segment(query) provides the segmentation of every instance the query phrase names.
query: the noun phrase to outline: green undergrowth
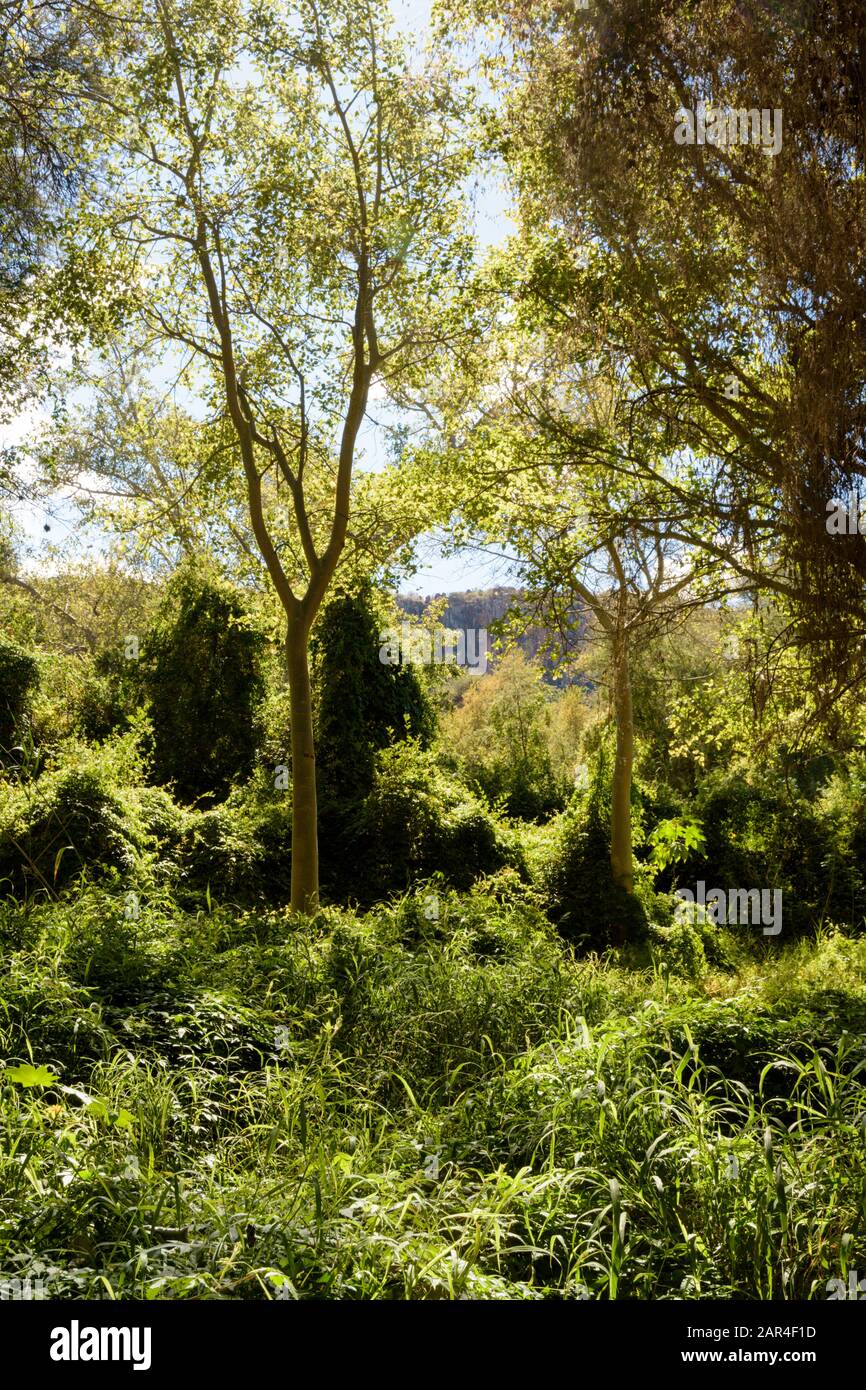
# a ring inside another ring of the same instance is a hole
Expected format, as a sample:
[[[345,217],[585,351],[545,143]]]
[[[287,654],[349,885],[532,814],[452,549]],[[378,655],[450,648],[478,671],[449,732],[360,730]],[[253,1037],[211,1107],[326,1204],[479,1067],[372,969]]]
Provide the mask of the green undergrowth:
[[[331,908],[310,919],[228,908],[184,913],[166,893],[148,898],[83,884],[55,902],[2,905],[2,1155],[0,1159],[0,1278],[36,1280],[47,1297],[423,1299],[824,1298],[828,1280],[866,1266],[864,1123],[866,941],[831,931],[789,946],[732,938],[695,959],[662,930],[628,955],[574,956],[514,874],[506,870],[461,895],[434,883],[363,916]]]

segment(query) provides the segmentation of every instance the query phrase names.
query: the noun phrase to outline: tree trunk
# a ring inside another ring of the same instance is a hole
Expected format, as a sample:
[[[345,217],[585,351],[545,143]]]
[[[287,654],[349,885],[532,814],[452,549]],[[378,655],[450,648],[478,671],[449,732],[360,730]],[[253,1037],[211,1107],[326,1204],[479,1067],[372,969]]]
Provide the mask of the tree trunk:
[[[613,684],[617,737],[612,789],[611,838],[611,865],[615,882],[629,893],[633,892],[633,868],[631,814],[631,790],[634,747],[634,739],[628,644],[626,639],[621,633],[613,646]]]
[[[293,911],[312,913],[318,906],[319,886],[317,817],[316,766],[308,645],[308,630],[305,622],[290,619],[286,643],[290,697],[292,780],[292,835],[291,906]]]

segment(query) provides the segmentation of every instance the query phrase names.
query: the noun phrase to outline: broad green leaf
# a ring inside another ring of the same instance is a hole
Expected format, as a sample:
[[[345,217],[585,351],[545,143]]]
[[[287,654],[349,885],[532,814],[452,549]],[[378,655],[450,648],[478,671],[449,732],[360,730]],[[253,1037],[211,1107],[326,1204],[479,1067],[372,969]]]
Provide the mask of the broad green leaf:
[[[59,1078],[46,1067],[42,1066],[35,1067],[29,1064],[23,1064],[16,1067],[5,1069],[6,1078],[13,1083],[27,1087],[48,1087],[56,1084]]]

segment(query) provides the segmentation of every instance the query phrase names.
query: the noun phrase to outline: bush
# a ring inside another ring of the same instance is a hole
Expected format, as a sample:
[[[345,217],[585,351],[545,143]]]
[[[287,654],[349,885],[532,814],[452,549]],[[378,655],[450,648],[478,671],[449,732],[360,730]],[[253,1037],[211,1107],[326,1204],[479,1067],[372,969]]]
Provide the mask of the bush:
[[[219,806],[203,812],[188,813],[178,847],[180,872],[178,890],[183,896],[191,890],[196,896],[207,892],[218,901],[245,900],[256,897],[262,886],[262,850],[247,819],[239,814],[237,806]]]
[[[173,784],[182,800],[225,798],[233,781],[250,774],[259,738],[257,710],[264,691],[264,636],[256,629],[235,590],[217,578],[183,569],[171,581],[155,622],[144,642],[142,677],[149,698],[154,747],[153,768],[157,782]]]
[[[655,949],[652,954],[673,973],[690,980],[700,980],[706,972],[707,962],[701,934],[694,922],[681,915],[668,926],[653,925],[650,930],[650,937]]]
[[[113,1004],[136,999],[160,987],[177,988],[184,975],[186,965],[173,932],[171,915],[162,916],[158,906],[154,908],[136,894],[115,895],[90,887],[79,901],[74,927],[67,940],[64,965],[71,977],[95,990],[104,1001]]]
[[[7,759],[16,741],[28,707],[30,696],[38,684],[40,672],[37,658],[27,650],[6,638],[0,637],[0,755]]]
[[[262,898],[273,903],[289,902],[291,894],[292,831],[292,809],[290,795],[271,792],[270,797],[259,794],[253,802],[249,797],[251,828],[257,847],[259,872]]]
[[[27,1059],[34,1042],[38,1047],[41,1061],[46,1065],[76,1068],[108,1055],[114,1040],[102,1023],[100,1007],[80,983],[46,971],[30,955],[5,952],[2,975],[3,1001],[2,1044],[5,1058]],[[3,904],[4,911],[20,912],[17,905]]]
[[[862,900],[862,884],[851,857],[841,853],[830,822],[791,786],[770,776],[758,777],[744,765],[709,777],[700,790],[694,811],[704,827],[705,849],[691,852],[677,878],[687,886],[704,879],[707,888],[779,888],[783,894],[785,935],[805,932],[824,917],[846,921],[856,900]]]
[[[646,915],[639,895],[628,893],[613,881],[610,863],[610,750],[607,741],[602,741],[594,758],[588,786],[574,794],[567,808],[554,825],[552,843],[540,872],[541,887],[547,893],[549,914],[563,936],[586,949],[600,950],[623,941],[640,939],[646,932]]]
[[[91,668],[86,671],[77,699],[77,726],[88,741],[98,742],[127,729],[143,699],[141,675],[138,662],[126,659],[116,647],[109,647],[98,653]]]
[[[130,815],[130,807],[110,785],[103,772],[96,766],[80,766],[42,775],[31,787],[8,792],[0,816],[0,877],[13,892],[24,894],[61,888],[84,869],[98,877],[108,872],[131,873],[146,845],[141,829]]]
[[[866,766],[857,758],[846,770],[833,773],[819,801],[819,812],[832,840],[833,850],[827,861],[834,885],[833,914],[861,929],[866,915]]]
[[[312,650],[316,685],[317,765],[320,800],[325,807],[338,802],[341,808],[359,803],[371,791],[375,776],[376,752],[406,737],[416,738],[421,746],[427,746],[434,731],[434,715],[415,669],[410,665],[390,665],[379,660],[380,634],[385,618],[369,585],[356,594],[338,593],[325,607],[313,635]]]
[[[178,805],[164,788],[152,786],[134,787],[128,794],[136,809],[137,817],[145,834],[154,841],[159,850],[170,855],[176,851],[181,841],[189,815]]]
[[[324,858],[329,871],[329,885],[334,895],[369,902],[437,873],[451,886],[468,888],[478,875],[494,871],[516,857],[505,833],[495,823],[486,809],[468,790],[442,770],[431,752],[423,750],[415,740],[408,740],[378,754],[374,787],[356,816],[353,827],[354,860],[337,865],[328,857],[326,844]]]

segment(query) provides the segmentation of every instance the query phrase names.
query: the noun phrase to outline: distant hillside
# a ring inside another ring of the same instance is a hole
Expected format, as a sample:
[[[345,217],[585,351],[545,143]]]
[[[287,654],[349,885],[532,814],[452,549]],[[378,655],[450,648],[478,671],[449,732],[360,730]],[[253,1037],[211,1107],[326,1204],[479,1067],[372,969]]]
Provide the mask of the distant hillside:
[[[494,625],[522,598],[522,591],[517,587],[497,586],[489,589],[455,592],[427,597],[409,594],[398,594],[396,600],[398,607],[409,615],[419,617],[435,600],[447,599],[442,618],[443,626],[455,629],[488,629],[491,645],[494,639]],[[545,643],[546,633],[544,628],[532,624],[519,635],[516,643],[528,658],[538,658]],[[550,679],[554,684],[570,684],[571,680],[564,674],[553,674],[551,661],[545,656],[540,656]],[[577,652],[583,643],[585,625],[581,619],[571,638],[571,650]]]

